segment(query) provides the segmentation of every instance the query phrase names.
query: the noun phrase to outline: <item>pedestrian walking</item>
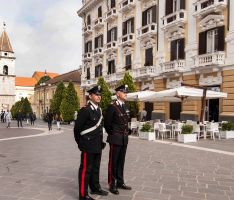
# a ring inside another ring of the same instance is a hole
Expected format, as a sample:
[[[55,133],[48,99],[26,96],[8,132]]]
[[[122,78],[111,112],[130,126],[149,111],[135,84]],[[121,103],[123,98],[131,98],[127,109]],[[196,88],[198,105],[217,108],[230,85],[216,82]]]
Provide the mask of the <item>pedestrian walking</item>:
[[[61,116],[59,115],[61,114],[56,114],[56,118],[55,118],[57,126],[57,130],[61,130],[61,128],[60,124],[62,120]]]
[[[98,104],[100,103],[101,99],[101,90],[100,86],[96,86],[88,91],[89,95],[89,100],[88,104],[80,109],[77,119],[75,123],[74,132],[74,136],[79,148],[81,152],[81,155],[79,171],[79,200],[93,200],[93,198],[89,196],[88,191],[88,187],[89,185],[91,195],[92,194],[100,195],[104,196],[108,195],[108,192],[104,191],[101,187],[99,180],[100,168],[102,149],[104,149],[105,145],[103,141],[103,125],[102,121],[103,121],[102,113],[101,109]]]
[[[21,110],[19,110],[16,114],[17,126],[20,127],[24,127],[22,126],[22,122],[23,116]]]
[[[26,124],[29,124],[29,120],[30,116],[28,112],[26,115]]]
[[[34,125],[34,123],[36,119],[35,111],[34,113],[30,113],[30,124],[33,125]]]
[[[109,189],[111,193],[118,195],[119,193],[118,188],[127,190],[131,190],[131,187],[126,185],[124,179],[124,169],[125,157],[127,149],[128,141],[128,135],[131,133],[128,127],[128,123],[130,120],[129,114],[129,110],[126,108],[125,103],[127,95],[127,85],[121,85],[115,89],[116,91],[117,100],[112,104],[108,107],[105,117],[104,121],[104,125],[108,135],[107,140],[110,146],[109,154],[108,175],[108,179]]]
[[[12,117],[11,112],[8,110],[7,110],[6,115],[5,119],[6,117],[7,128],[10,128],[11,121]]]
[[[52,124],[53,118],[53,114],[51,110],[51,108],[47,114],[47,118],[46,116],[47,119],[49,131],[52,130]]]

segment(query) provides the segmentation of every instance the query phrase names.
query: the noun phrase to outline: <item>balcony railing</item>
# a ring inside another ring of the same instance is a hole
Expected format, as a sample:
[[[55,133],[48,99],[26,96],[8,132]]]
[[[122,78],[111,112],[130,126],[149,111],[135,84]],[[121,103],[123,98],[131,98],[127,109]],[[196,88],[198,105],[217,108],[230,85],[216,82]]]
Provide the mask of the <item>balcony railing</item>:
[[[84,54],[83,55],[83,60],[86,61],[93,59],[92,58],[92,52],[88,52]]]
[[[101,55],[103,55],[103,47],[99,47],[95,49],[94,50],[94,56]]]
[[[108,43],[105,45],[105,51],[116,50],[117,48],[117,41],[112,41]]]
[[[168,15],[167,15],[162,18],[163,24],[162,28],[165,30],[166,29],[170,28],[174,26],[182,25],[186,22],[187,18],[186,11],[184,10],[181,10],[177,11]]]
[[[163,65],[162,69],[162,73],[180,72],[181,72],[185,71],[185,60],[174,60],[176,61],[165,62]]]
[[[219,52],[210,53],[196,56],[195,59],[195,65],[191,68],[199,68],[209,66],[221,66],[225,64],[225,52],[221,51],[217,51]]]
[[[124,1],[120,2],[120,10],[119,11],[123,13],[124,12],[126,12],[134,8],[135,6],[135,0],[122,0]]]
[[[129,34],[127,34],[119,38],[119,44],[122,46],[126,45],[130,45],[134,43],[135,38],[133,33]]]
[[[94,21],[94,28],[99,28],[103,26],[104,26],[103,18],[101,17],[100,17],[95,20]]]
[[[207,15],[214,12],[219,12],[225,8],[226,6],[227,8],[227,0],[201,0],[194,3],[195,10],[196,11],[192,14],[197,17],[201,17],[205,15]]]
[[[155,36],[156,38],[157,32],[157,25],[156,23],[152,23],[150,24],[149,24],[145,26],[144,26],[138,30],[139,32],[138,31],[139,38],[144,38],[150,36]]]
[[[83,34],[86,35],[91,34],[92,33],[92,29],[91,25],[87,25],[87,26],[83,28]]]
[[[106,16],[106,20],[105,18],[106,22],[112,21],[110,20],[113,20],[118,17],[118,16],[116,8],[112,8],[111,10],[107,11]]]

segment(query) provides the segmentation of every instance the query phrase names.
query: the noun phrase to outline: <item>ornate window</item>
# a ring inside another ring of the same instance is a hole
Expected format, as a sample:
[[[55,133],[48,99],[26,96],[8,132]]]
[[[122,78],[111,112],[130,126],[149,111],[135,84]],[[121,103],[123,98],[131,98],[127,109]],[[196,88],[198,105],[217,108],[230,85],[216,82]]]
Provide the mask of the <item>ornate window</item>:
[[[3,68],[3,75],[8,75],[8,66],[5,65]]]

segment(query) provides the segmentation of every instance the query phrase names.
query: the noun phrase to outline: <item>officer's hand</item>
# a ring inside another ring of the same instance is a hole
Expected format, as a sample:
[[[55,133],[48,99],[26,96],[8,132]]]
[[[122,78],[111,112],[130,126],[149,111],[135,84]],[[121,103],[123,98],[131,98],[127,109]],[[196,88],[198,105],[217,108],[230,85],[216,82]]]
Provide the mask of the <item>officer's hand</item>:
[[[104,149],[106,145],[106,143],[104,142],[102,142],[102,149]]]

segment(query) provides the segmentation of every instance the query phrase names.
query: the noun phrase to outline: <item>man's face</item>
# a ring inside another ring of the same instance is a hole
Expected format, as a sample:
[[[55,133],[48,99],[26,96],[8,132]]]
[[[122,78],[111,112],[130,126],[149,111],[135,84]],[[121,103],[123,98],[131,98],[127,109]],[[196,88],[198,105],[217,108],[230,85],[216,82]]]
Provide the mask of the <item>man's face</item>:
[[[116,96],[117,94],[117,96],[121,101],[125,102],[127,97],[127,93],[121,91],[117,91]]]
[[[95,103],[98,104],[100,103],[101,99],[101,95],[97,95],[92,93],[92,94],[89,95],[90,100]]]

